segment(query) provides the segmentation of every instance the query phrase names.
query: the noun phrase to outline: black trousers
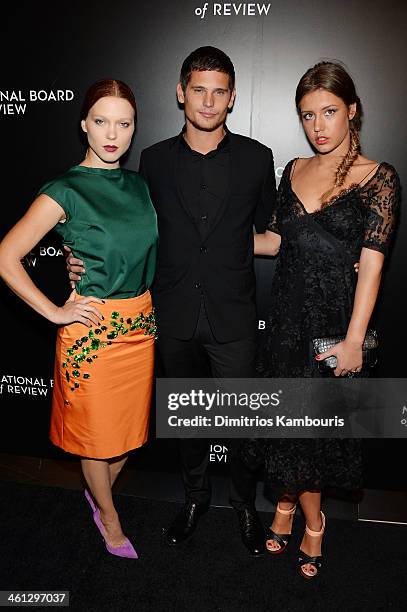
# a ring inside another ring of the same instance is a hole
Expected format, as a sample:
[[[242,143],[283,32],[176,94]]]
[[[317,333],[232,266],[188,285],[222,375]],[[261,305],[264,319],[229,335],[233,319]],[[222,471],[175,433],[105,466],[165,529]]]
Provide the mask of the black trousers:
[[[218,378],[250,378],[254,376],[255,349],[256,349],[255,336],[246,339],[223,343],[218,342],[213,335],[206,313],[203,298],[195,333],[190,340],[182,340],[168,336],[159,335],[158,348],[166,376],[170,378],[204,378],[212,376]],[[182,466],[182,474],[185,491],[186,501],[192,501],[204,505],[209,505],[211,496],[211,487],[208,472],[210,439],[193,438],[195,439],[180,439],[179,444]],[[254,509],[257,477],[239,458],[237,448],[241,441],[237,439],[228,441],[230,471],[231,475],[230,502],[235,509]]]

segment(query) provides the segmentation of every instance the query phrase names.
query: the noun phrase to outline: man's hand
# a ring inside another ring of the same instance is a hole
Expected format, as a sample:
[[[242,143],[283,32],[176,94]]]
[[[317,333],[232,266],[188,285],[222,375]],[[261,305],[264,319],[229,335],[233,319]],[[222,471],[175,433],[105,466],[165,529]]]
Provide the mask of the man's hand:
[[[81,280],[81,275],[85,272],[85,268],[83,266],[83,261],[72,256],[72,251],[68,246],[64,245],[63,247],[65,251],[66,262],[69,275],[70,283],[71,288],[75,289],[75,281]]]

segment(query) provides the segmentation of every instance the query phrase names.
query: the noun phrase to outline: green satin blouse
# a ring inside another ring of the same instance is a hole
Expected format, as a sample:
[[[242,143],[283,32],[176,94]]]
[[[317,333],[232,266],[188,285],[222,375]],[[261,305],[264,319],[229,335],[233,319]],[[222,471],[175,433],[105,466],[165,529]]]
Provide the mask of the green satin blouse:
[[[76,285],[77,292],[82,295],[90,295],[102,298],[127,298],[141,295],[151,286],[155,271],[158,234],[156,216],[145,181],[136,172],[121,168],[113,169],[91,168],[83,166],[74,166],[61,176],[43,186],[38,194],[44,193],[57,202],[65,212],[67,221],[57,224],[55,230],[62,236],[64,244],[68,245],[75,256],[83,260],[86,271]]]

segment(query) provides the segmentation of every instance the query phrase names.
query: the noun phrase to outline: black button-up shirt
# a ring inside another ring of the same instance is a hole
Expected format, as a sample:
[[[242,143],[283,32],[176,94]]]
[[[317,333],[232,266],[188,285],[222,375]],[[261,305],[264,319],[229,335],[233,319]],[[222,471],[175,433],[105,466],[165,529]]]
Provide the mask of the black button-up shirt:
[[[229,189],[231,177],[230,143],[227,131],[215,150],[202,154],[191,149],[181,133],[180,137],[178,177],[181,194],[196,223],[202,239],[204,239],[214,220],[221,202],[227,195]]]

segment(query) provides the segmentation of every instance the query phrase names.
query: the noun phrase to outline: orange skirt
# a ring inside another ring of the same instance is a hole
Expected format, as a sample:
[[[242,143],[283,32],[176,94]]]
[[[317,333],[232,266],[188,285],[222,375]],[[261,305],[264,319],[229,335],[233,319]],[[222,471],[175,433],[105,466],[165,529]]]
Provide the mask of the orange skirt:
[[[106,299],[104,304],[94,303],[104,317],[101,326],[87,327],[80,323],[74,323],[60,328],[57,336],[50,438],[55,445],[70,453],[89,458],[102,459],[117,457],[144,444],[147,438],[153,377],[155,325],[150,294],[148,290],[144,295],[126,299]]]

